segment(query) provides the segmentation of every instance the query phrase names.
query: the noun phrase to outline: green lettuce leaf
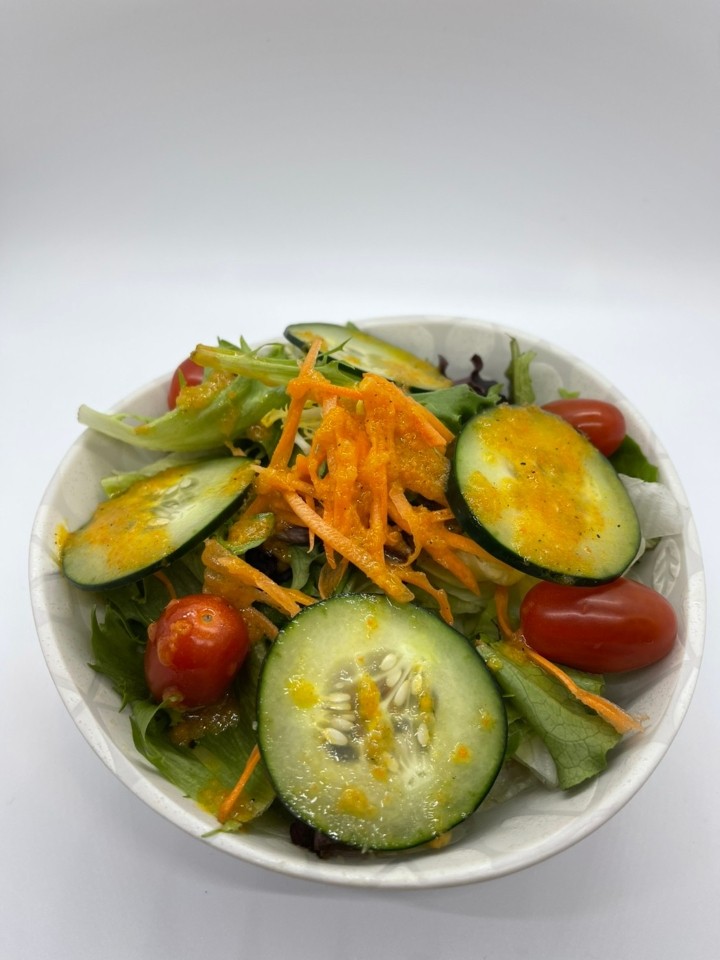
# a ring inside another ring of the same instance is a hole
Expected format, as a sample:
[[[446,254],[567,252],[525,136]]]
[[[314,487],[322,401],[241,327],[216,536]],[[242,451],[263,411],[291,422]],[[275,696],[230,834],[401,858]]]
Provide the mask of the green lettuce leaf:
[[[134,701],[132,705],[131,721],[134,744],[137,750],[169,781],[180,788],[184,794],[195,799],[206,790],[220,792],[221,786],[189,748],[175,746],[168,738],[167,733],[170,723],[168,713],[162,705],[147,699]]]
[[[151,575],[143,579],[111,591],[106,596],[106,609],[117,611],[129,625],[133,625],[136,635],[145,643],[147,627],[161,615],[170,598],[167,587],[160,578]],[[202,573],[194,568],[192,554],[182,558],[163,570],[177,597],[202,592]],[[198,555],[203,551],[201,546],[195,549]]]
[[[176,452],[202,452],[218,448],[240,439],[270,411],[284,408],[289,400],[283,388],[269,387],[256,380],[238,377],[214,395],[206,406],[199,408],[175,408],[155,419],[149,419],[127,414],[107,414],[96,411],[85,405],[81,406],[78,415],[79,422],[91,429],[139,448],[155,451]]]
[[[93,611],[91,623],[91,646],[94,658],[90,665],[95,671],[108,677],[114,689],[120,697],[122,710],[129,702],[147,697],[148,690],[144,675],[143,658],[143,645],[137,633],[116,608],[110,606],[105,611],[104,619],[100,621],[97,614],[97,609]]]
[[[534,351],[521,351],[516,338],[511,338],[510,344],[511,350],[511,357],[509,365],[506,371],[506,376],[508,380],[510,402],[515,404],[524,405],[535,403],[535,394],[530,373],[530,366],[536,355]]]
[[[609,458],[616,471],[627,476],[637,478],[649,482],[658,482],[659,469],[650,462],[637,442],[629,436],[625,436],[619,447]]]
[[[257,741],[253,726],[256,713],[256,690],[262,659],[262,647],[256,643],[236,680],[235,691],[240,722],[228,729],[204,736],[191,746],[178,746],[169,739],[170,715],[163,707],[148,700],[136,701],[132,704],[131,723],[135,747],[162,775],[211,814],[216,815],[226,793],[234,787]],[[247,822],[263,813],[275,799],[275,793],[262,762],[255,767],[235,812],[235,820],[227,825],[228,830],[236,828],[238,821]]]
[[[169,736],[172,723],[181,717],[169,704],[158,704],[151,700],[144,673],[144,653],[148,624],[156,620],[168,602],[168,591],[159,579],[151,576],[142,581],[114,591],[105,602],[103,619],[93,611],[91,640],[93,655],[92,668],[107,677],[120,698],[119,710],[129,706],[133,740],[137,750],[170,782],[212,814],[216,814],[225,795],[236,783],[255,744],[256,689],[265,648],[261,643],[254,644],[233,685],[234,698],[237,704],[235,723],[220,732],[208,732],[188,746],[173,743]],[[239,821],[246,822],[263,812],[274,800],[274,791],[262,764],[257,764],[228,829],[236,829]],[[200,584],[191,558],[185,558],[168,567],[165,572],[178,596],[198,592]]]
[[[290,588],[303,591],[307,589],[311,580],[311,569],[314,562],[324,557],[323,553],[316,544],[310,551],[307,546],[291,546],[288,550],[292,574]],[[316,585],[312,583],[311,592],[316,595]]]
[[[242,340],[239,347],[225,341],[221,341],[217,347],[199,345],[192,354],[192,359],[202,366],[234,373],[242,377],[257,380],[269,386],[285,386],[298,375],[299,367],[298,357],[288,355],[286,345],[272,345],[255,349],[251,348]],[[325,356],[319,358],[314,368],[332,383],[338,386],[355,386],[360,379],[358,375],[329,357]]]
[[[584,706],[566,690],[564,686],[523,655],[522,651],[504,641],[493,641],[486,637],[480,637],[476,642],[477,648],[506,696],[532,729],[544,742],[556,765],[559,785],[564,789],[569,789],[596,775],[606,768],[608,753],[622,738],[605,720]]]
[[[455,434],[459,433],[463,425],[482,410],[492,406],[496,406],[500,398],[499,388],[491,388],[487,396],[482,396],[465,383],[432,391],[414,393],[413,398],[432,413],[450,430]]]

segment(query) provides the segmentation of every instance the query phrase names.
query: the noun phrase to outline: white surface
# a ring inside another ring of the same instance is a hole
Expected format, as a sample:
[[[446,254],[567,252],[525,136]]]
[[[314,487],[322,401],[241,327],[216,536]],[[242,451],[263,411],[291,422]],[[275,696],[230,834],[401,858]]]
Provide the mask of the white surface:
[[[4,0],[0,36],[3,145],[0,302],[7,455],[3,473],[3,596],[7,611],[0,703],[3,740],[0,956],[47,957],[332,957],[675,958],[710,960],[720,954],[718,763],[717,540],[717,323],[720,310],[720,9],[716,2],[423,2],[173,2]],[[103,408],[178,361],[195,342],[243,333],[249,340],[310,317],[332,320],[411,311],[485,317],[539,334],[583,358],[613,381],[653,424],[681,474],[700,532],[711,599],[705,659],[690,712],[669,753],[644,789],[602,830],[544,864],[490,883],[439,891],[379,892],[337,889],[277,876],[208,849],[149,811],[104,768],[79,735],[51,683],[31,623],[25,571],[30,524],[48,478],[78,429],[73,414],[81,401]]]

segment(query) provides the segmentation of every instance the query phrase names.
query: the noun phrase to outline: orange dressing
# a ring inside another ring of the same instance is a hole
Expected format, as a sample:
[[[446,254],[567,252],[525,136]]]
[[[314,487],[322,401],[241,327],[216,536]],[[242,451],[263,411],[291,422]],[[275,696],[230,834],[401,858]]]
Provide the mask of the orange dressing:
[[[287,690],[291,698],[294,705],[302,709],[307,709],[317,704],[319,700],[319,697],[316,689],[312,682],[302,677],[294,676],[288,681]]]
[[[99,504],[90,522],[78,530],[64,536],[62,550],[91,548],[102,554],[104,564],[109,571],[123,572],[131,565],[138,567],[152,563],[172,552],[173,546],[170,530],[173,522],[182,511],[197,498],[198,480],[191,475],[186,465],[166,469],[157,475],[136,482],[122,493]],[[252,470],[246,462],[239,463],[236,470],[220,483],[203,486],[203,498],[231,497],[247,486]]]
[[[135,484],[122,494],[99,504],[89,525],[67,535],[64,549],[90,547],[103,553],[106,566],[111,570],[124,570],[129,564],[130,558],[134,564],[152,563],[158,557],[169,551],[170,544],[167,529],[170,519],[156,511],[161,501],[173,487],[181,482],[185,474],[184,468],[174,468],[157,476]]]
[[[595,451],[588,441],[563,420],[533,407],[516,407],[508,405],[497,408],[492,417],[479,417],[474,426],[479,442],[486,451],[484,469],[492,479],[479,471],[472,472],[468,480],[466,497],[471,508],[491,528],[510,530],[509,544],[517,554],[549,568],[577,567],[579,573],[593,572],[592,558],[584,546],[590,538],[602,538],[607,522],[593,499],[593,491],[577,481],[587,475],[586,464]]]

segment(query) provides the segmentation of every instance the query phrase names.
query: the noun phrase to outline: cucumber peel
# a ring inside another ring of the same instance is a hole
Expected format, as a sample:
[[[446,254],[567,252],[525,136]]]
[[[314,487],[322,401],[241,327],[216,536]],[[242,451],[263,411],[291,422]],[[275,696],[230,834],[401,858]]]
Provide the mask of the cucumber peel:
[[[401,348],[350,325],[346,326],[324,323],[292,324],[283,331],[286,339],[306,351],[318,337],[322,342],[321,353],[332,355],[339,363],[359,372],[372,372],[383,376],[397,384],[413,389],[430,390],[450,387],[453,381],[442,375],[434,365]]]
[[[465,532],[496,558],[532,576],[571,585],[597,585],[619,578],[636,559],[641,543],[640,527],[635,509],[612,464],[581,434],[561,418],[538,407],[503,404],[480,413],[465,425],[455,444],[448,486],[448,501]]]

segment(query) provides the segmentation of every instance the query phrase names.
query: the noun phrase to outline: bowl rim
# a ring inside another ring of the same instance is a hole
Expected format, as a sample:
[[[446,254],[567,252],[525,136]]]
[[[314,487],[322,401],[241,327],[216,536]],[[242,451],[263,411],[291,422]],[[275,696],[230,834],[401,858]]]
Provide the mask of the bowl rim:
[[[648,422],[611,382],[581,359],[534,334],[490,321],[435,314],[404,314],[352,320],[357,326],[370,331],[388,325],[399,327],[447,324],[514,337],[533,350],[545,350],[555,358],[561,358],[608,390],[653,439],[654,454],[662,456],[666,483],[683,507],[685,525],[681,548],[686,561],[691,541],[695,568],[687,583],[684,608],[687,624],[684,655],[675,670],[673,689],[650,742],[635,755],[618,786],[597,810],[583,811],[580,821],[571,813],[569,826],[535,843],[531,849],[520,847],[493,860],[469,856],[452,862],[438,853],[418,862],[410,852],[389,857],[373,855],[359,862],[325,861],[292,846],[287,838],[273,843],[264,832],[212,833],[214,821],[191,801],[183,802],[177,789],[168,784],[140,757],[127,757],[82,707],[82,694],[66,666],[58,625],[53,616],[49,584],[63,579],[50,550],[57,523],[45,507],[57,496],[65,469],[73,459],[82,459],[91,431],[85,429],[68,448],[47,485],[32,524],[28,562],[32,611],[44,659],[62,700],[83,736],[107,767],[147,805],[188,834],[233,857],[284,875],[336,885],[377,888],[424,888],[461,885],[498,878],[538,863],[578,843],[610,819],[638,792],[666,754],[685,717],[695,689],[704,646],[706,619],[706,583],[696,528],[678,472]],[[137,398],[166,389],[169,373],[137,389],[116,404],[115,410],[128,410]],[[418,870],[418,863],[431,865]]]

